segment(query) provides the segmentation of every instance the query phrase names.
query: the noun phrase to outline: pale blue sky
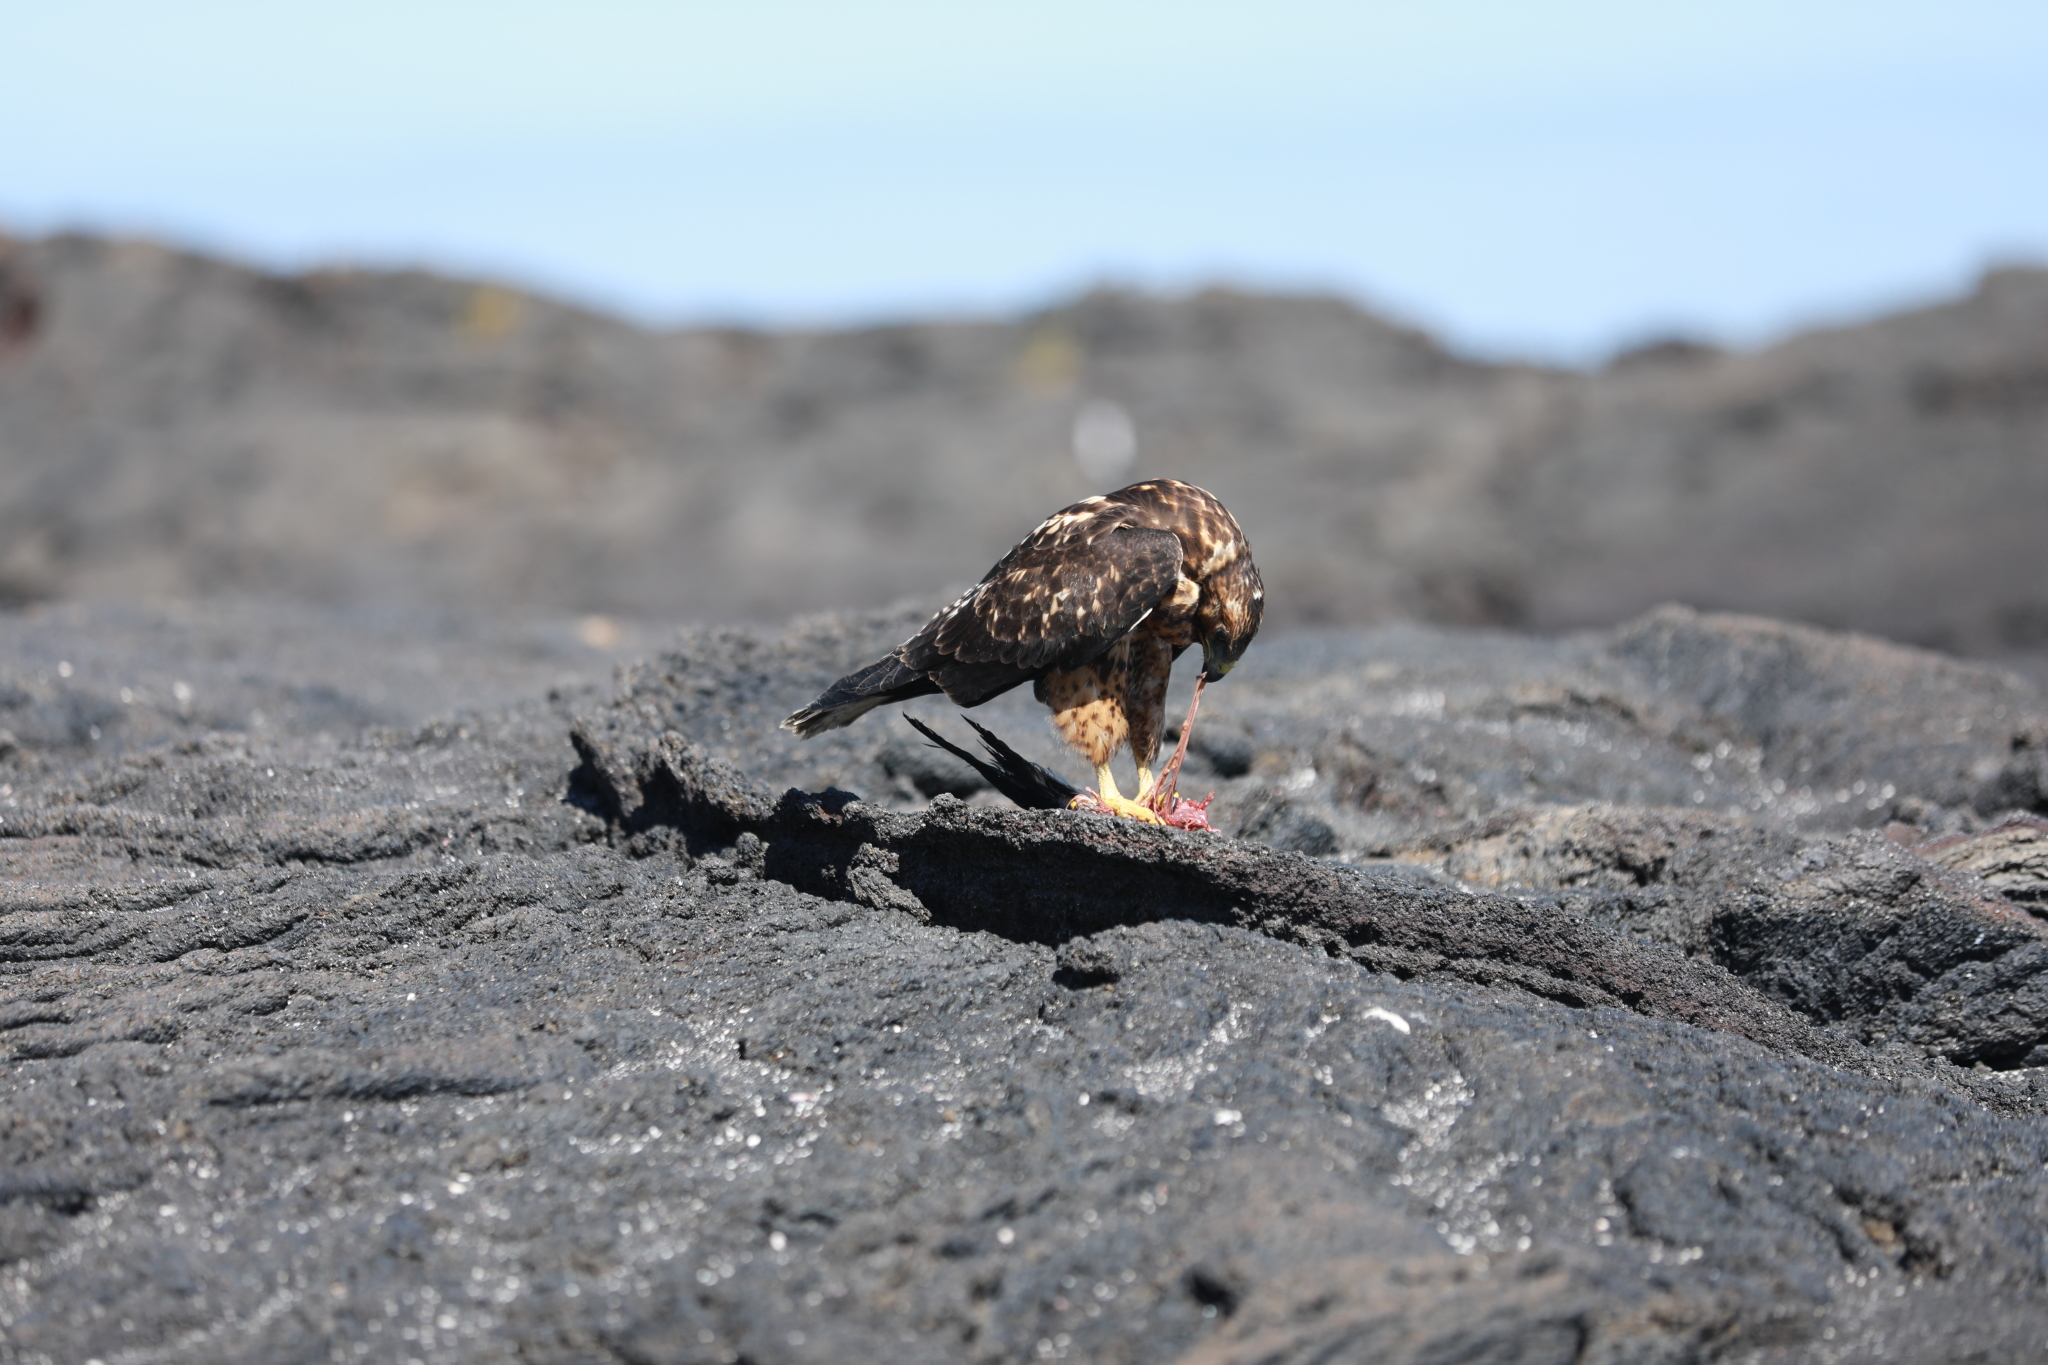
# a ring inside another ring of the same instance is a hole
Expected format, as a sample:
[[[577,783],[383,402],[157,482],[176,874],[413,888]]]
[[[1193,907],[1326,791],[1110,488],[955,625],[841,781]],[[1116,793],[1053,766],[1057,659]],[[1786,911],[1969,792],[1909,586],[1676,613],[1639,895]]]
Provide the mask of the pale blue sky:
[[[1958,289],[1989,259],[2048,259],[2048,5],[2044,0],[1615,2],[1267,3],[868,3],[585,4],[68,0],[63,5],[0,0],[6,67],[0,97],[0,224],[147,231],[273,263],[421,263],[512,278],[652,320],[834,321],[1030,305],[1101,279],[1171,286],[1214,280],[1341,290],[1483,349],[1585,359],[1629,339],[1677,328],[1739,340]]]

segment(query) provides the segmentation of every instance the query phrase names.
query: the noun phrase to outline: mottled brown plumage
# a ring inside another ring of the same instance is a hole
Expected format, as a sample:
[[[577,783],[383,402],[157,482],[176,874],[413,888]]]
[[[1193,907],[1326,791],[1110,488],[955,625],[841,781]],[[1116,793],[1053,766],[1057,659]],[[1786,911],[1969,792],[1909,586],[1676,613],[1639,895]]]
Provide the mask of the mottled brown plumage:
[[[1191,644],[1203,646],[1205,679],[1218,679],[1241,657],[1257,630],[1263,608],[1263,588],[1243,532],[1218,499],[1191,484],[1154,479],[1074,504],[1048,518],[969,590],[887,657],[838,681],[811,705],[788,718],[783,726],[805,737],[849,723],[877,705],[939,692],[970,708],[1029,680],[1063,736],[1095,768],[1102,797],[1121,803],[1108,769],[1111,756],[1127,743],[1138,765],[1140,797],[1146,795],[1164,729],[1165,693],[1172,662]]]

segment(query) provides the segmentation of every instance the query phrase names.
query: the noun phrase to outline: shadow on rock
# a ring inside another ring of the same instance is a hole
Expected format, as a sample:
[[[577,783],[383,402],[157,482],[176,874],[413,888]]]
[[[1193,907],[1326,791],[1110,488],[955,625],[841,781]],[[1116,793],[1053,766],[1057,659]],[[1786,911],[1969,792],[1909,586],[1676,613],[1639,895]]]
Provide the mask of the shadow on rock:
[[[1054,945],[1112,928],[1170,919],[1244,927],[1409,979],[1447,978],[1516,988],[1573,1007],[1612,1006],[1734,1034],[1775,1049],[1865,1071],[1875,1064],[1863,1050],[1750,987],[1712,961],[1637,937],[1547,900],[1517,900],[1404,866],[1351,867],[1260,845],[1073,813],[975,808],[942,794],[923,812],[903,814],[870,807],[848,792],[789,792],[772,806],[730,766],[671,731],[641,753],[605,756],[579,723],[582,781],[603,773],[620,784],[598,794],[630,845],[660,844],[663,834],[697,853],[727,846],[733,867],[821,896],[1019,941]]]

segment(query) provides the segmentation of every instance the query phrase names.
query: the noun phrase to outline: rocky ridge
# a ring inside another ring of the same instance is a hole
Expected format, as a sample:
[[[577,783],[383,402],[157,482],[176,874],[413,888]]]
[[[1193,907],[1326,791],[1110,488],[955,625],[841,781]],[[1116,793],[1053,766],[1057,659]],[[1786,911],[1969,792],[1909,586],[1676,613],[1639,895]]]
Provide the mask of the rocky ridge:
[[[915,320],[823,331],[639,327],[498,283],[358,268],[275,275],[151,243],[74,235],[0,245],[0,602],[277,595],[330,603],[597,612],[662,619],[779,621],[796,611],[949,595],[1057,506],[1144,475],[1184,477],[1223,496],[1258,546],[1275,627],[1368,625],[1403,619],[1548,629],[1607,625],[1667,600],[1768,614],[2012,660],[2048,678],[2048,540],[2040,535],[2048,474],[2048,270],[1994,270],[1969,296],[1736,354],[1700,345],[1639,348],[1596,374],[1478,361],[1343,299],[1216,290],[1168,298],[1104,289],[1014,318]],[[1137,434],[1129,467],[1076,460],[1076,422],[1105,403],[1120,409]]]

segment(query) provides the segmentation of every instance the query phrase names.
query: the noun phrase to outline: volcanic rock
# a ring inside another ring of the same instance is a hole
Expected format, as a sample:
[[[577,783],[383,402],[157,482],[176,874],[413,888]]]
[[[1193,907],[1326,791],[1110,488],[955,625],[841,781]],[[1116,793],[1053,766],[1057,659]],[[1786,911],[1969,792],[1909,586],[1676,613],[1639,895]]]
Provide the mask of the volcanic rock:
[[[1474,359],[1342,299],[1211,290],[1172,298],[1102,289],[1012,318],[911,321],[829,331],[640,327],[498,283],[354,268],[277,275],[146,242],[68,235],[0,247],[0,601],[286,595],[329,602],[777,621],[796,611],[950,596],[1055,508],[1124,480],[1076,460],[1080,417],[1113,403],[1137,433],[1129,476],[1179,476],[1217,492],[1250,533],[1269,589],[1269,626],[1364,625],[1398,619],[1550,629],[1610,624],[1666,600],[1789,617],[2048,667],[2048,462],[2048,271],[1998,269],[1966,297],[1855,325],[1812,331],[1753,352],[1668,347],[1593,373]]]
[[[807,619],[780,633],[695,629],[594,686],[594,654],[565,629],[447,629],[431,668],[400,654],[425,622],[304,610],[288,621],[219,608],[181,624],[130,607],[3,617],[8,754],[0,763],[0,1356],[12,1360],[834,1361],[869,1352],[909,1361],[1749,1361],[2024,1359],[2048,1341],[2048,956],[2027,877],[2039,810],[1978,810],[1985,784],[2041,733],[2042,696],[2012,676],[1868,639],[1670,610],[1610,632],[1550,640],[1415,628],[1266,640],[1205,700],[1184,786],[1214,783],[1231,838],[1007,807],[918,748],[889,713],[800,746],[773,724],[917,613]],[[999,700],[984,718],[1039,762],[1072,767],[1029,700]]]

